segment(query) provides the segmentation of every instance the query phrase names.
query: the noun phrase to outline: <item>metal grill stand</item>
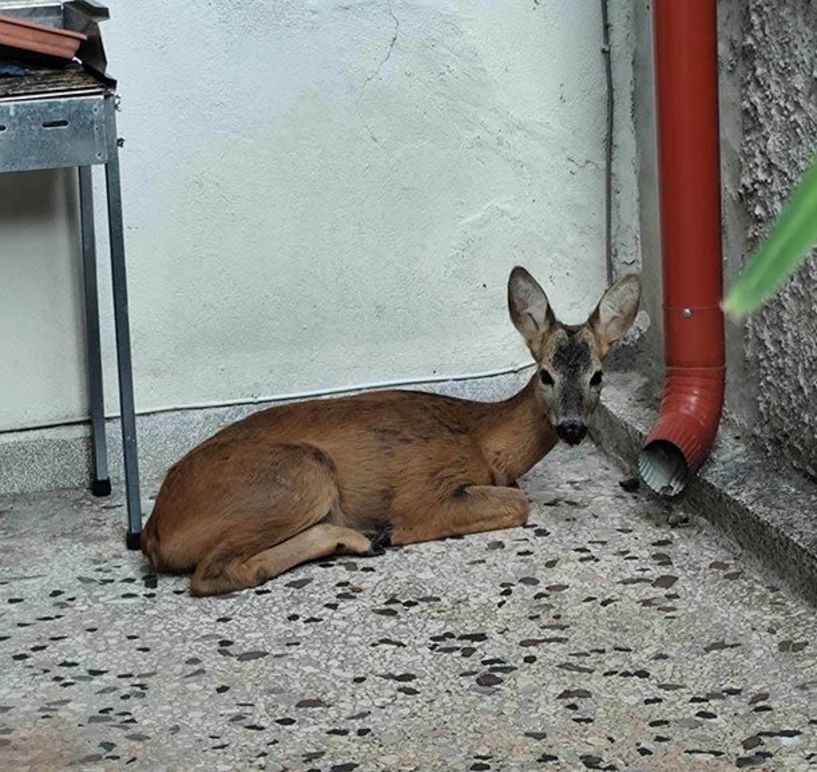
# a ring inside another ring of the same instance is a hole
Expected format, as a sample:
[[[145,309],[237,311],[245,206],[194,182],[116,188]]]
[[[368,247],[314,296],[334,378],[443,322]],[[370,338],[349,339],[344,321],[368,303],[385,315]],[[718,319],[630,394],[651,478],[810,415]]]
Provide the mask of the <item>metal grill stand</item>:
[[[84,290],[84,304],[90,402],[93,474],[91,488],[95,496],[109,495],[111,490],[105,426],[92,179],[93,166],[101,165],[105,167],[109,235],[128,525],[126,544],[130,549],[138,549],[141,531],[141,512],[129,324],[123,222],[116,122],[116,97],[111,79],[87,72],[76,64],[67,68],[48,70],[39,69],[20,77],[0,78],[0,173],[7,172],[77,167],[78,175]],[[93,10],[107,18],[106,10],[94,5]]]

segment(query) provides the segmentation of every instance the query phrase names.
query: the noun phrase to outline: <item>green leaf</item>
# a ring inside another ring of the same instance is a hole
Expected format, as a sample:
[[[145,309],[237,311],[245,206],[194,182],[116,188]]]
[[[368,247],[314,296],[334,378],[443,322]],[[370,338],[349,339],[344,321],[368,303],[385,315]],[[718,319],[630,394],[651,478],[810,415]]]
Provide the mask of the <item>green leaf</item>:
[[[796,188],[768,234],[747,263],[726,297],[722,305],[723,310],[734,319],[739,319],[761,306],[777,291],[806,258],[809,250],[817,241],[817,159]]]

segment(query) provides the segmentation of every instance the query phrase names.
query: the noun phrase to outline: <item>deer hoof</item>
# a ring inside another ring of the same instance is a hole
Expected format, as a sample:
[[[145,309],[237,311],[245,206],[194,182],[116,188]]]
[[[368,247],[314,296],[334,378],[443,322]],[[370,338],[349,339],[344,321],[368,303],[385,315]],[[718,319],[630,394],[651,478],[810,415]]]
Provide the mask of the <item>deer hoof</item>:
[[[372,531],[366,533],[372,543],[371,554],[379,555],[384,553],[386,548],[392,546],[391,537],[392,532],[390,525],[387,524]]]

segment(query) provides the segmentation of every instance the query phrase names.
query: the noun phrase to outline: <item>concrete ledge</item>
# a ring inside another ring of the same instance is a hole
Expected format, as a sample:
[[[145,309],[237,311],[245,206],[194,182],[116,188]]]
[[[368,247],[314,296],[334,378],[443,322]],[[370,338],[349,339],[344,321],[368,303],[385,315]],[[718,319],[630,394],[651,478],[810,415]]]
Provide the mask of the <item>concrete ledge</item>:
[[[728,425],[722,425],[712,455],[677,501],[714,524],[813,603],[817,603],[817,486],[776,465],[772,461],[755,450],[737,434],[731,433]],[[602,401],[592,426],[592,436],[604,450],[621,461],[633,472],[640,446],[656,415],[653,387],[645,378],[633,373],[611,373],[606,381]]]

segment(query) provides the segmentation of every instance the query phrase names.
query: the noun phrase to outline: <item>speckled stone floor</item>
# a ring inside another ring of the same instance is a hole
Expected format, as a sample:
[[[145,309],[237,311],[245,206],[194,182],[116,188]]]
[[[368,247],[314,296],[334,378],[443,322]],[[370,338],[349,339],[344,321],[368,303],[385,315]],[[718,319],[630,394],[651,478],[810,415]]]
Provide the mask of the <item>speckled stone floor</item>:
[[[303,566],[261,588],[218,599],[193,599],[184,577],[153,577],[140,555],[124,552],[121,507],[77,492],[0,501],[0,768],[12,770],[90,769],[199,770],[417,770],[642,769],[647,770],[798,769],[817,764],[817,622],[813,609],[776,586],[701,521],[671,529],[660,506],[619,486],[622,474],[595,449],[586,444],[577,450],[559,448],[522,482],[536,505],[529,527],[394,550],[379,558],[337,560]]]

